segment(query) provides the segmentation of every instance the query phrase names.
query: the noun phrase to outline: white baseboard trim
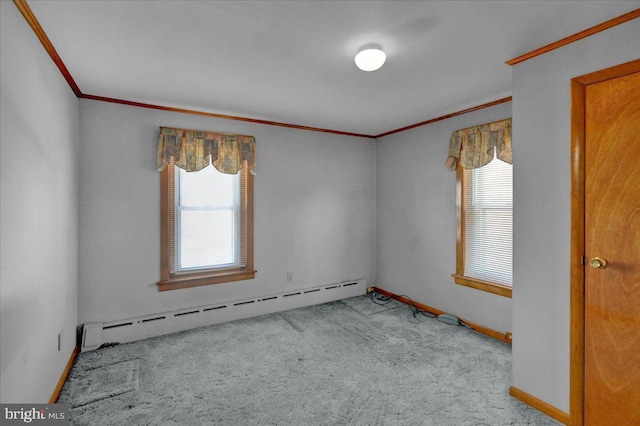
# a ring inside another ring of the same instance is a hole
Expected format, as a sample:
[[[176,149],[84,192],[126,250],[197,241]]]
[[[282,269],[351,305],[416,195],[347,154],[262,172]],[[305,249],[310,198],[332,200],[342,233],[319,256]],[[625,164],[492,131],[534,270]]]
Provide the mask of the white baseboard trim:
[[[289,291],[255,298],[245,299],[211,305],[206,305],[126,319],[101,323],[87,323],[83,325],[81,351],[87,351],[94,350],[105,344],[116,343],[124,343],[239,319],[247,318],[338,300],[350,297],[366,294],[366,278],[355,279],[337,283]]]

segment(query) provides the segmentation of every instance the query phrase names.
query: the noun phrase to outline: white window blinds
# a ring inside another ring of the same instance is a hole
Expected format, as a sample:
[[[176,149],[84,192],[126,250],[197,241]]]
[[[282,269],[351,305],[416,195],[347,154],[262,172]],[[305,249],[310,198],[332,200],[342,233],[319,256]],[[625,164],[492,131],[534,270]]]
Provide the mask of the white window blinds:
[[[495,158],[490,163],[479,168],[464,171],[464,196],[463,200],[465,253],[464,258],[464,275],[469,277],[509,286],[512,286],[512,254],[513,246],[512,239],[513,217],[512,213],[513,183],[512,172],[513,166]]]
[[[171,249],[174,261],[172,272],[182,272],[244,266],[242,246],[245,240],[241,237],[241,209],[244,208],[241,198],[241,173],[234,175],[220,173],[213,167],[207,167],[197,172],[187,172],[180,168],[175,168],[174,195],[175,200],[174,219],[175,236]]]

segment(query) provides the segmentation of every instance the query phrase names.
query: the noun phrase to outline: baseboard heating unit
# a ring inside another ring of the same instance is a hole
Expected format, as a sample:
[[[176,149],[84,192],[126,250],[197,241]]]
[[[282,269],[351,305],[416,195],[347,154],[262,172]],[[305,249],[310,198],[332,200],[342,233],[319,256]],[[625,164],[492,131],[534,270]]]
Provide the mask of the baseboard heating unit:
[[[366,293],[366,280],[363,278],[309,288],[294,290],[255,298],[245,299],[166,312],[115,321],[100,323],[96,322],[82,324],[82,334],[81,351],[88,351],[97,349],[105,344],[124,343],[209,325],[283,311],[333,301],[364,294]]]

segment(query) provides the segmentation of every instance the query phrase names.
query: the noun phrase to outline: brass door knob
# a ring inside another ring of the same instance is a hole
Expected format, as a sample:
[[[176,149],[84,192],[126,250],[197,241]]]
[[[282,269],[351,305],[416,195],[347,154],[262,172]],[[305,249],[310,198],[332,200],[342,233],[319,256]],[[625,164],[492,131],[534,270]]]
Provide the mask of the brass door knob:
[[[590,260],[589,264],[592,268],[599,269],[604,269],[607,265],[607,261],[604,259],[599,257],[595,257]]]

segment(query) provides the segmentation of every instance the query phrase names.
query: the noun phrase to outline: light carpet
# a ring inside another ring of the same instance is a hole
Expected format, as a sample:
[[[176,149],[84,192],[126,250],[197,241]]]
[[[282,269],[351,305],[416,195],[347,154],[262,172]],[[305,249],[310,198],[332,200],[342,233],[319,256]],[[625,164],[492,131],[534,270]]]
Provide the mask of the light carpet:
[[[509,345],[465,328],[444,324],[421,315],[414,317],[407,306],[395,301],[383,306],[375,304],[368,295],[345,300],[211,326],[79,354],[58,402],[70,403],[72,425],[433,425],[441,426],[552,425],[560,424],[508,395],[511,378],[511,349]]]

